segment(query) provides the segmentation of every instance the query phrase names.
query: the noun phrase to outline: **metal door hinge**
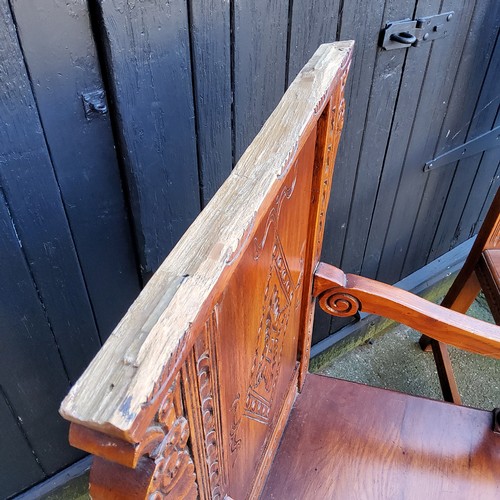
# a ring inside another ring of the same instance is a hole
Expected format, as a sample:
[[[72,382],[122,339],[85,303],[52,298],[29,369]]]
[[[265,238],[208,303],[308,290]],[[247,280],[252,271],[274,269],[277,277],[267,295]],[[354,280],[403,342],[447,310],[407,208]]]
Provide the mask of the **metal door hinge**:
[[[484,151],[498,147],[500,147],[500,125],[491,130],[469,141],[442,154],[427,162],[424,166],[424,172],[473,156]]]
[[[409,20],[409,19],[387,23],[385,27],[381,32],[380,41],[380,46],[386,50],[390,50],[402,48],[407,48],[411,46],[418,47],[423,43],[435,40],[447,36],[449,29],[449,24],[453,17],[454,12],[452,11],[436,15],[419,18],[415,20]]]

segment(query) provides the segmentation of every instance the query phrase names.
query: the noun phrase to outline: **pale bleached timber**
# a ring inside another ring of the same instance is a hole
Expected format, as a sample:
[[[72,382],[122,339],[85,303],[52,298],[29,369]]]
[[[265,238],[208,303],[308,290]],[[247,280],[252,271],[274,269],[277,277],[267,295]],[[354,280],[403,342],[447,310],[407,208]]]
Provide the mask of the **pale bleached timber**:
[[[136,300],[91,364],[66,397],[60,411],[64,418],[96,430],[101,430],[133,441],[130,433],[135,420],[148,400],[169,362],[176,357],[181,357],[190,348],[188,336],[197,330],[205,319],[204,315],[218,290],[217,283],[228,275],[235,266],[239,256],[249,242],[252,229],[260,221],[265,200],[275,196],[279,180],[285,173],[313,125],[312,116],[321,112],[326,103],[324,97],[329,92],[333,76],[337,74],[352,49],[353,41],[321,45],[310,61],[300,73],[222,187],[184,235]]]

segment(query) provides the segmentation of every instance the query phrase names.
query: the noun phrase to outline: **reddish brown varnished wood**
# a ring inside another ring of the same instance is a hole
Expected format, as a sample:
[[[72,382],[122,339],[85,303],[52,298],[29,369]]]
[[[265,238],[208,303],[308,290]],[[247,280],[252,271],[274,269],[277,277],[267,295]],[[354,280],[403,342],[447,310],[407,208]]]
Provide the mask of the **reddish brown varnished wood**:
[[[431,347],[436,366],[439,379],[444,400],[457,404],[461,404],[461,399],[457,384],[455,379],[447,345],[431,338]]]
[[[493,316],[496,323],[500,325],[500,249],[494,248],[484,250],[479,260],[476,270],[477,276],[482,288]]]
[[[500,323],[500,295],[495,283],[495,264],[490,261],[489,267],[483,256],[483,252],[500,247],[500,190],[498,190],[494,198],[470,252],[463,266],[440,305],[465,314],[482,287],[483,288],[497,325]],[[460,400],[455,379],[450,361],[445,346],[432,342],[430,336],[422,335],[419,342],[422,349],[428,350],[432,347],[442,390],[445,400],[459,404]]]
[[[281,500],[300,499],[348,499],[355,498],[378,499],[401,498],[414,499],[467,499],[471,498],[496,499],[500,493],[500,437],[491,431],[492,416],[490,412],[461,407],[343,381],[309,374],[302,392],[298,397],[261,498]]]
[[[431,335],[436,339],[470,351],[500,359],[500,327],[467,316],[435,304],[404,290],[374,280],[351,274],[345,274],[339,269],[324,263],[320,263],[315,274],[314,295],[318,297],[319,303],[323,310],[333,315],[344,316],[353,315],[359,310],[384,316]]]
[[[198,498],[198,485],[191,451],[188,445],[189,435],[189,424],[185,417],[181,393],[181,379],[178,375],[161,403],[157,414],[147,431],[144,442],[136,445],[143,455],[134,460],[133,467],[123,465],[123,458],[128,454],[115,455],[111,454],[107,459],[96,458],[92,466],[90,477],[90,493],[93,498],[133,500],[140,498],[155,500],[163,498],[183,498],[191,500]],[[129,443],[114,443],[124,451]],[[103,443],[108,451],[112,443]],[[96,444],[91,435],[91,443]],[[86,439],[84,434],[80,439]]]
[[[301,363],[299,371],[299,390],[302,386],[308,370],[315,306],[315,299],[312,294],[313,278],[313,271],[319,262],[324,234],[325,220],[330,195],[334,164],[345,114],[345,100],[343,96],[351,60],[347,60],[341,72],[338,76],[339,80],[334,94],[325,108],[318,122],[315,158],[314,163],[310,206],[308,247],[305,268],[304,293],[301,324],[301,331],[299,341],[299,358]]]

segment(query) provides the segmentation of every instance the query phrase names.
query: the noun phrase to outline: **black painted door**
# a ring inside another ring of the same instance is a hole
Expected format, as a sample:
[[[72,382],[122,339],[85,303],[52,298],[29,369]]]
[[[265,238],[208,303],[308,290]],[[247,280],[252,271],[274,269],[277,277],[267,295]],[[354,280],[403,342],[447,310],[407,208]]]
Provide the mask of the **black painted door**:
[[[90,361],[139,290],[139,279],[108,113],[85,116],[82,95],[103,88],[96,51],[90,28],[87,6],[81,2],[2,0],[0,4],[0,184],[0,430],[0,498],[7,497],[49,476],[83,455],[67,443],[67,426],[57,413],[62,398]]]

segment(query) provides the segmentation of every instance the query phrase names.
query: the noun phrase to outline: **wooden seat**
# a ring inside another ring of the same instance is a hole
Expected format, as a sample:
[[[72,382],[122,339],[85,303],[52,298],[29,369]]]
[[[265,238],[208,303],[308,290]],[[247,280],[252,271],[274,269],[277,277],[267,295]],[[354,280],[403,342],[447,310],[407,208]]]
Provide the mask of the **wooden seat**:
[[[452,405],[340,380],[310,374],[307,378],[302,393],[298,395],[261,498],[281,500],[304,499],[348,499],[352,498],[385,499],[396,498],[445,499],[498,498],[500,491],[500,435],[491,435],[491,412]]]
[[[159,268],[61,405],[61,414],[71,422],[70,443],[95,455],[90,475],[90,492],[93,499],[157,499],[358,498],[417,498],[424,491],[427,498],[456,498],[473,491],[474,497],[499,498],[500,486],[498,471],[499,436],[493,433],[495,418],[491,412],[477,411],[307,374],[316,299],[328,313],[345,317],[361,310],[397,319],[445,343],[500,359],[500,327],[470,318],[383,283],[356,276],[319,261],[336,151],[344,118],[344,89],[352,52],[352,41],[322,45],[294,82],[220,190],[209,203]]]
[[[443,300],[441,305],[464,314],[468,309],[481,289],[482,289],[496,324],[500,324],[500,192],[500,188],[494,198],[469,254],[463,266]],[[461,400],[446,345],[423,334],[420,340],[420,344],[424,350],[432,349],[434,356],[444,399],[461,405]]]

